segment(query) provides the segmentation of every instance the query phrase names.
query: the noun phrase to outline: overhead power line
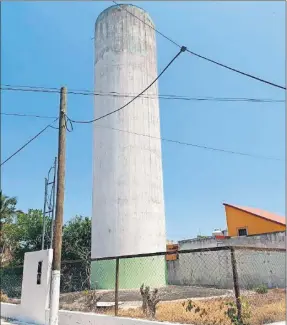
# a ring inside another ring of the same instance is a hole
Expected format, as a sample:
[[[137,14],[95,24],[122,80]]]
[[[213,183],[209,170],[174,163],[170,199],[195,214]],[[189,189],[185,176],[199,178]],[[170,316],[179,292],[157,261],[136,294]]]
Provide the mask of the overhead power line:
[[[0,114],[5,116],[9,116],[24,117],[31,117],[43,119],[54,119],[57,117],[47,116],[31,114],[17,113],[11,113],[1,112]]]
[[[116,131],[128,133],[140,136],[142,136],[162,141],[181,145],[194,147],[211,151],[216,151],[225,153],[230,154],[245,156],[262,159],[268,160],[272,160],[281,161],[282,159],[274,157],[263,156],[242,152],[228,150],[212,147],[200,145],[192,143],[184,142],[181,141],[164,138],[157,137],[149,135],[137,133],[138,132],[133,132],[119,129],[111,127],[107,127],[97,126],[95,127],[111,129]]]
[[[211,151],[215,151],[224,153],[229,154],[244,156],[261,159],[265,160],[269,160],[282,161],[282,159],[280,158],[266,156],[262,156],[254,154],[242,152],[235,151],[224,149],[206,146],[193,143],[186,142],[172,139],[165,138],[161,138],[139,133],[126,130],[105,126],[95,125],[95,127],[100,128],[113,130],[115,131],[127,133],[145,137],[151,138],[170,143],[175,143],[173,144],[188,146],[203,149]],[[47,119],[53,119],[56,117],[41,115],[32,115],[28,114],[10,113],[2,113],[0,114],[19,117],[31,117]]]
[[[275,87],[278,88],[286,90],[286,87],[282,86],[255,76],[237,69],[231,67],[214,60],[190,50],[186,47],[186,51],[190,54],[222,67],[229,70],[258,81]],[[180,48],[183,47],[169,37],[164,34],[134,14],[128,10],[124,7],[121,7],[121,5],[115,1],[111,1],[115,4],[140,21],[166,39],[178,47]]]
[[[146,88],[124,105],[117,109],[106,114],[95,119],[86,121],[74,120],[70,119],[70,121],[76,123],[87,124],[95,122],[113,114],[125,108],[126,107],[147,91],[164,73],[172,64],[179,56],[180,54],[186,50],[185,46],[184,48],[183,46],[180,50],[174,57],[161,72],[153,81],[153,82],[149,84]]]
[[[27,142],[11,155],[5,160],[1,163],[1,167],[2,166],[7,162],[21,151],[33,141],[36,139],[49,128],[53,126],[51,125],[59,119],[57,118],[55,118],[55,120],[44,128],[32,138]]]
[[[285,103],[285,99],[260,98],[236,97],[190,97],[181,95],[163,94],[165,95],[148,94],[146,95],[141,95],[140,98],[153,99],[159,98],[165,100],[172,100],[195,101],[201,101],[224,102],[239,102],[262,103]],[[35,86],[21,86],[5,85],[1,85],[0,89],[6,91],[40,92],[47,93],[60,93],[59,89],[55,88],[50,88]],[[94,92],[90,90],[72,90],[67,92],[68,94],[81,95],[110,97],[123,98],[132,98],[136,96],[136,94],[125,94],[117,92]]]

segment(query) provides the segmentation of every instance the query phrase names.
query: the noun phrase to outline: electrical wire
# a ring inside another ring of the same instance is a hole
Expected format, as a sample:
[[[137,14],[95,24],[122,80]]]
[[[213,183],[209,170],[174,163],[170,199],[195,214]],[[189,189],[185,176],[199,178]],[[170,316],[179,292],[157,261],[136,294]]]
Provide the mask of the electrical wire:
[[[7,162],[21,151],[28,145],[33,141],[36,139],[49,128],[53,126],[51,125],[59,119],[57,117],[53,122],[48,125],[43,129],[27,142],[16,151],[10,156],[5,160],[2,162],[0,166],[2,166]]]
[[[111,1],[115,4],[121,9],[125,10],[128,13],[146,25],[152,29],[164,38],[168,40],[168,41],[172,43],[176,46],[180,48],[181,48],[181,44],[180,46],[176,41],[173,40],[169,37],[165,35],[154,27],[131,12],[129,11],[125,8],[121,6],[122,4],[117,3],[116,1]]]
[[[72,132],[74,128],[72,123],[68,116],[64,113],[64,126],[68,132]],[[59,128],[57,127],[51,126],[51,128],[59,130]],[[70,125],[68,128],[68,124]],[[47,118],[49,118],[48,116]]]
[[[32,89],[43,89],[52,90],[56,91],[60,93],[60,89],[55,87],[49,87],[49,88],[37,86],[33,86],[25,85],[26,86],[19,85],[15,85],[5,84],[2,86],[11,87],[23,88]]]
[[[185,46],[184,48],[183,46],[180,50],[174,57],[161,72],[153,81],[153,82],[149,84],[146,88],[124,105],[119,108],[104,115],[92,120],[87,121],[83,121],[75,120],[70,119],[70,121],[76,123],[87,124],[95,122],[113,114],[121,110],[126,107],[134,101],[150,88],[164,73],[172,64],[179,56],[180,54],[186,50]]]
[[[282,159],[274,157],[264,156],[257,155],[248,153],[229,150],[212,147],[200,145],[192,143],[184,142],[165,138],[161,138],[149,135],[123,130],[111,127],[107,127],[99,126],[96,125],[95,127],[111,129],[117,131],[128,133],[140,136],[148,137],[149,138],[158,140],[171,143],[199,148],[212,151],[216,151],[225,153],[229,154],[233,154],[242,156],[246,156],[256,158],[267,160],[271,160],[282,161]]]
[[[169,94],[161,95],[149,94],[151,95],[142,95],[139,97],[149,99],[154,99],[159,98],[165,100],[173,100],[196,101],[204,101],[227,102],[243,102],[266,103],[285,103],[284,99],[261,98],[233,97],[191,97],[179,95],[173,95]],[[56,88],[47,88],[36,86],[23,86],[1,85],[0,89],[6,91],[16,91],[33,92],[56,93],[60,93],[60,90]],[[87,95],[108,97],[131,98],[135,97],[137,94],[123,94],[116,92],[95,92],[88,90],[71,90],[66,92],[69,94],[80,95]]]
[[[33,117],[35,118],[46,119],[48,118],[53,119],[57,117],[48,116],[38,115],[31,114],[15,113],[11,113],[1,112],[0,114],[6,116],[10,116],[27,117]]]
[[[242,152],[240,152],[224,149],[212,147],[186,142],[165,138],[161,138],[135,132],[120,129],[106,126],[94,125],[96,128],[100,128],[113,130],[115,131],[127,133],[150,138],[165,142],[172,143],[180,145],[189,146],[193,147],[207,150],[211,151],[215,151],[229,154],[238,155],[267,160],[283,161],[283,159],[274,157],[266,156],[261,156],[259,155]],[[35,115],[29,115],[14,113],[8,114],[12,116],[31,117],[35,117]],[[41,115],[41,118],[51,119],[55,117]]]
[[[286,90],[286,87],[279,85],[274,83],[244,72],[221,63],[199,54],[195,52],[190,50],[186,47],[186,51],[190,54],[200,58],[217,65],[229,70],[258,81],[267,84],[281,89]],[[115,4],[120,8],[124,10],[147,26],[151,28],[160,35],[181,49],[181,45],[180,45],[169,37],[165,35],[154,27],[149,24],[132,13],[120,4],[115,1],[111,1]]]
[[[231,67],[226,65],[219,62],[206,57],[187,49],[187,52],[195,56],[203,59],[209,62],[213,63],[217,65],[225,68],[229,70],[248,77],[261,82],[281,89],[286,90],[286,87],[279,85],[269,81],[263,79],[250,74]]]

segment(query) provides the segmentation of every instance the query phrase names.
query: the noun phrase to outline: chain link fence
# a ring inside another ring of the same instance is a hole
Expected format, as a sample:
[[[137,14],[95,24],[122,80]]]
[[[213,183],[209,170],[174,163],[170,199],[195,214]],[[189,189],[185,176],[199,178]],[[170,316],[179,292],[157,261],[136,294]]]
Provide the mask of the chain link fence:
[[[72,292],[66,289],[62,291],[61,300],[61,307],[72,310],[92,311],[112,315],[149,319],[188,324],[220,324],[224,325],[237,324],[245,324],[260,325],[284,320],[286,308],[285,303],[286,292],[285,259],[286,250],[278,249],[238,247],[216,247],[208,249],[199,249],[174,252],[167,252],[97,259],[91,261],[89,278],[90,282],[83,285],[83,281],[76,280],[82,277],[79,272],[70,273],[70,281],[67,277],[64,281],[77,283]],[[85,268],[74,265],[77,270]],[[74,264],[86,263],[82,261]]]
[[[61,268],[61,281],[60,283],[61,287],[60,289],[62,293],[66,293],[73,292],[89,290],[91,289],[90,282],[91,261],[87,260],[88,261],[63,261]]]
[[[21,297],[22,286],[23,272],[23,266],[21,265],[22,266],[10,267],[1,267],[0,270],[1,288],[1,292],[7,296],[11,299],[20,299]]]
[[[268,324],[285,320],[286,312],[286,250],[282,249],[270,249],[264,248],[258,249],[248,248],[239,248],[235,250],[236,263],[238,275],[238,281],[240,292],[241,311],[243,320],[247,321],[251,324]]]
[[[76,261],[62,261],[61,278],[61,290],[60,305],[62,309],[101,313],[109,315],[150,319],[186,324],[203,325],[209,324],[230,325],[261,325],[285,320],[286,278],[285,272],[286,250],[280,249],[237,247],[213,247],[215,248],[167,252]],[[1,287],[3,292],[11,298],[20,298],[23,267],[1,268]]]

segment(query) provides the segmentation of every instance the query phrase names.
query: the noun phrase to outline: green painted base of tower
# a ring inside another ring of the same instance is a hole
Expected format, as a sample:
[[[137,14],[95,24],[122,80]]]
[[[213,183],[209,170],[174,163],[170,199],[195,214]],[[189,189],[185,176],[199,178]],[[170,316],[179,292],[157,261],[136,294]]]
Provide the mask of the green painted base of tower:
[[[124,259],[120,259],[119,266],[119,289],[139,289],[142,284],[155,288],[166,286],[166,263],[165,256],[150,256],[148,257],[141,257]],[[91,286],[95,289],[115,289],[115,280],[116,260],[100,260],[91,262]]]

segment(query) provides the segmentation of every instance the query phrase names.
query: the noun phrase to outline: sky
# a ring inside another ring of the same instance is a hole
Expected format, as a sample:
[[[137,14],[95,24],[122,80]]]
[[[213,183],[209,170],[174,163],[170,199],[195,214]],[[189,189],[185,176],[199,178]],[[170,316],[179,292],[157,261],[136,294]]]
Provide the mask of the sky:
[[[171,240],[189,239],[199,235],[210,235],[215,228],[226,228],[226,223],[223,202],[259,208],[285,215],[285,103],[266,103],[165,100],[160,99],[161,137],[199,145],[283,159],[280,161],[262,159],[220,152],[166,142],[162,142],[164,189],[167,231],[167,238]],[[96,17],[106,8],[114,4],[110,1],[92,2],[2,2],[1,84],[47,87],[93,90],[94,80],[93,66],[94,46],[92,39]],[[266,2],[187,2],[131,2],[148,11],[158,30],[195,52],[275,83],[285,85],[285,2]],[[184,52],[159,81],[159,93],[193,97],[232,97],[285,99],[284,91],[234,73]],[[2,189],[5,194],[18,197],[18,209],[43,209],[44,180],[57,154],[57,130],[49,129],[2,167]],[[76,215],[91,216],[92,202],[92,125],[75,125],[74,131],[67,134],[67,148],[66,183],[64,217],[66,222]],[[1,91],[1,112],[58,116],[59,94]],[[1,115],[1,162],[48,124],[51,120]],[[75,119],[91,119],[93,115],[93,97],[68,94],[68,115]],[[162,70],[178,51],[178,48],[157,34],[158,70]]]

